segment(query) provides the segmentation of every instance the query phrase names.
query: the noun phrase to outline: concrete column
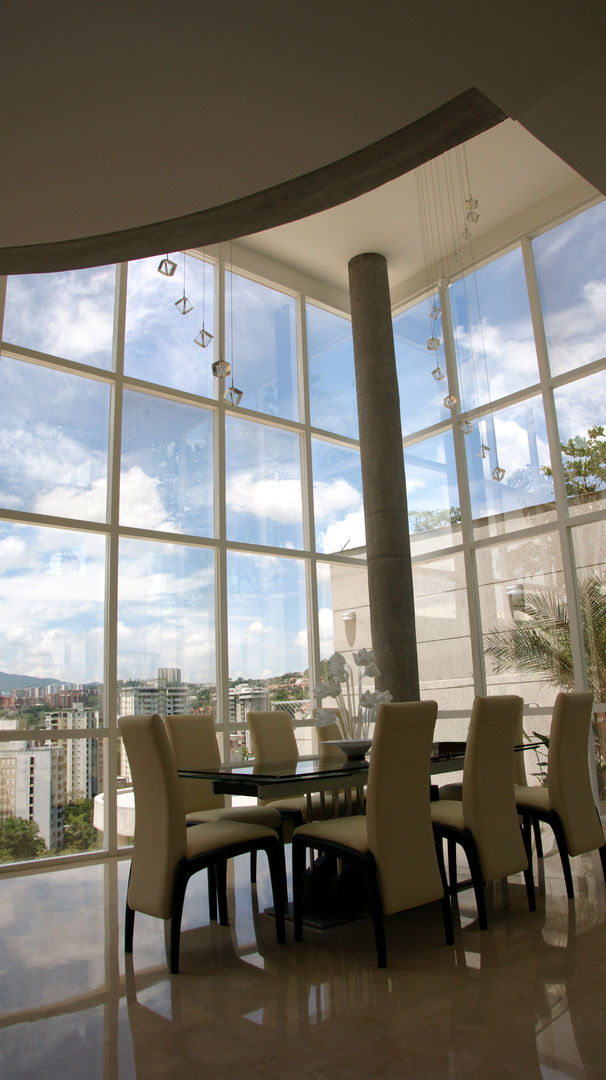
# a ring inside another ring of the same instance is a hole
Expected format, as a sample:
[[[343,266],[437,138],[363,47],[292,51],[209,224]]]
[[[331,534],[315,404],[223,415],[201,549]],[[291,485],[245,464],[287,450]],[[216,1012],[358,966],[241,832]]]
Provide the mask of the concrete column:
[[[371,631],[375,658],[382,675],[377,681],[377,689],[389,689],[395,701],[417,700],[420,696],[415,625],[411,557],[398,388],[386,259],[381,254],[364,253],[349,261],[349,280],[358,408],[367,557]]]

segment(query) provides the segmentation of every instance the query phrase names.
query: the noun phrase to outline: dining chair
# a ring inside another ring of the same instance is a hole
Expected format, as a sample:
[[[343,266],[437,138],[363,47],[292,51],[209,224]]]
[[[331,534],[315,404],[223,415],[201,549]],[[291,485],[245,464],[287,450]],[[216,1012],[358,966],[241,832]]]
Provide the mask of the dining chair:
[[[275,829],[281,837],[282,818],[278,810],[271,807],[256,804],[232,807],[225,806],[225,796],[214,792],[212,781],[180,776],[180,784],[186,815],[186,824],[191,825],[209,821],[232,820],[252,824],[258,824]],[[178,769],[217,768],[220,764],[220,754],[212,714],[177,714],[166,717],[164,721]],[[251,882],[256,882],[256,852],[251,852]]]
[[[215,821],[186,827],[185,812],[175,760],[164,724],[157,714],[120,717],[119,726],[129,760],[135,797],[135,836],[127,893],[125,920],[125,953],[132,953],[135,911],[170,921],[169,968],[174,975],[179,969],[180,933],[184,897],[188,881],[194,873],[207,868],[209,879],[209,908],[213,917],[214,891],[216,885],[220,924],[227,925],[226,861],[240,854],[264,849],[268,857],[272,887],[277,941],[285,942],[284,911],[284,888],[285,874],[283,848],[274,829],[233,821]]]
[[[304,824],[293,833],[293,904],[295,940],[302,940],[303,900],[306,849],[334,856],[357,867],[364,877],[374,931],[378,966],[385,967],[387,963],[384,917],[397,912],[440,900],[447,944],[453,942],[452,918],[444,871],[435,844],[430,813],[429,790],[431,746],[437,713],[436,701],[383,704],[378,709],[368,778],[366,815],[357,815]]]
[[[515,785],[515,797],[517,808],[522,817],[525,832],[528,838],[531,825],[536,826],[545,821],[553,830],[561,860],[568,899],[575,897],[569,857],[598,849],[606,882],[606,849],[604,832],[591,788],[588,754],[593,695],[587,692],[562,692],[557,695],[553,710],[548,753],[547,785]],[[537,856],[541,857],[542,852],[537,845]]]
[[[514,695],[493,695],[474,699],[465,754],[461,799],[440,799],[430,804],[435,837],[448,843],[450,889],[453,894],[469,882],[457,883],[456,844],[462,847],[467,858],[476,900],[480,930],[488,928],[484,888],[486,883],[524,871],[529,910],[534,911],[536,907],[532,871],[516,809],[514,793],[514,748],[523,708],[523,699]]]
[[[316,728],[318,743],[318,754],[321,761],[337,764],[346,762],[346,753],[333,743],[341,739],[341,734],[337,721],[333,723]],[[358,787],[332,793],[332,816],[349,815],[354,807],[360,814],[364,812],[366,793],[364,784]]]
[[[290,714],[284,710],[273,711],[250,711],[245,715],[251,737],[254,759],[258,762],[294,761],[298,759],[299,752]],[[278,810],[282,818],[285,840],[289,840],[293,828],[307,820],[308,814],[306,796],[291,796],[278,799],[266,800],[259,800],[260,804]]]

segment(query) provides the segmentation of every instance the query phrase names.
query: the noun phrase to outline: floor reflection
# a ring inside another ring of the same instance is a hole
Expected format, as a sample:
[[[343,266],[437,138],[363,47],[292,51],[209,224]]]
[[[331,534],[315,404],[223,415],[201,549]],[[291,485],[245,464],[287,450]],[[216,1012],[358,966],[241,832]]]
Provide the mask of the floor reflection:
[[[122,938],[128,862],[109,862],[0,880],[3,932],[0,944],[0,1053],[4,1075],[12,1080],[50,1078],[207,1077],[213,1080],[287,1076],[307,1080],[365,1074],[375,1077],[429,1077],[438,1080],[472,1080],[476,1078],[602,1078],[606,1043],[600,1009],[606,936],[604,887],[597,859],[587,855],[574,860],[576,901],[567,902],[557,855],[545,859],[540,871],[538,912],[528,913],[522,877],[490,892],[488,932],[478,932],[472,892],[461,893],[454,949],[443,946],[440,914],[430,906],[394,917],[386,923],[390,967],[377,970],[371,926],[362,920],[325,933],[306,931],[304,943],[295,946],[289,926],[287,947],[275,944],[273,920],[263,913],[271,895],[264,867],[256,891],[250,888],[247,857],[235,861],[230,890],[230,927],[209,924],[204,874],[190,881],[183,918],[182,974],[168,976],[163,923],[138,915],[133,956],[125,961]]]

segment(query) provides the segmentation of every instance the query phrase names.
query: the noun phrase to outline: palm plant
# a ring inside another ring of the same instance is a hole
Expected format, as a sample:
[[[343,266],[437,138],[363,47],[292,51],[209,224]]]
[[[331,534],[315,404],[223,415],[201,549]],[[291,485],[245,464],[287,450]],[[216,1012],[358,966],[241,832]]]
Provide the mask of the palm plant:
[[[485,652],[493,661],[496,673],[514,670],[542,675],[544,681],[560,690],[573,690],[575,687],[567,600],[563,592],[547,587],[535,586],[524,591],[523,618],[504,628],[491,628],[485,635]],[[595,700],[602,701],[606,695],[606,578],[596,572],[577,582],[589,684]]]
[[[496,673],[514,670],[541,675],[546,683],[560,690],[574,690],[575,686],[567,599],[562,592],[546,587],[537,586],[524,591],[523,617],[506,628],[492,628],[486,634],[485,654],[492,658]],[[606,695],[606,579],[596,571],[578,582],[578,594],[583,633],[589,687],[596,701],[604,702]],[[593,729],[600,798],[606,797],[606,783],[603,771],[606,765],[606,734],[604,722],[593,717]],[[534,736],[548,747],[550,738],[533,731]],[[540,777],[544,783],[546,776],[544,762],[539,761]]]

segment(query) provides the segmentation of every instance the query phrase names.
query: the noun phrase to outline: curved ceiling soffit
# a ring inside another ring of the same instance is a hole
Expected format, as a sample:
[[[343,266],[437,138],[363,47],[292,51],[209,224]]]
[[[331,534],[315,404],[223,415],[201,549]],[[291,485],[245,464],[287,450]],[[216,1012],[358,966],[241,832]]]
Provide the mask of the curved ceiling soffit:
[[[295,221],[358,197],[404,174],[506,119],[508,115],[476,88],[470,88],[409,125],[354,153],[309,173],[236,200],[181,217],[105,234],[36,245],[13,246],[0,249],[0,274],[19,274],[60,271],[113,263],[232,240]]]

